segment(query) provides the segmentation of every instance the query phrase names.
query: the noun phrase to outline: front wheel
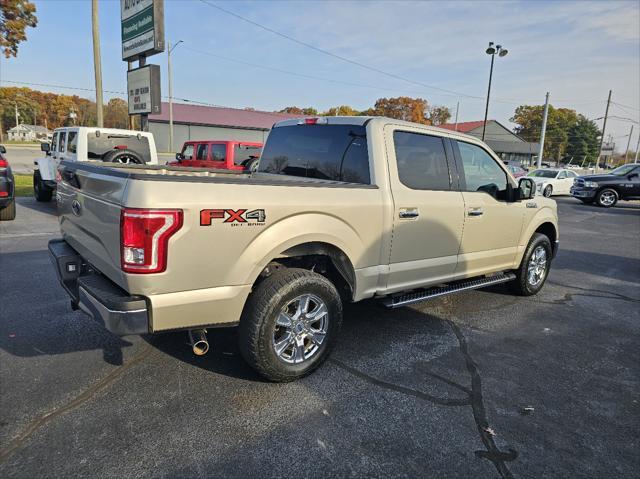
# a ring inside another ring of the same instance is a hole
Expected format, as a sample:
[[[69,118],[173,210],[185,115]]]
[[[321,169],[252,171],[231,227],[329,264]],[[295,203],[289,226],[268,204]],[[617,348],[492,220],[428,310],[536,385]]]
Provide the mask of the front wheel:
[[[326,360],[337,338],[342,323],[342,302],[334,285],[322,275],[306,270],[293,268],[278,271],[261,282],[248,298],[239,326],[239,347],[244,358],[257,372],[270,381],[283,382],[294,380],[309,374]]]
[[[35,171],[33,176],[34,198],[39,202],[49,202],[51,199],[53,194],[53,190],[46,185],[42,179],[40,173],[37,171]]]
[[[550,240],[547,236],[539,233],[535,233],[532,238],[526,250],[519,268],[515,271],[516,275],[516,279],[511,283],[512,289],[516,294],[523,296],[529,296],[537,294],[542,288],[547,278],[551,264],[551,260],[553,252]]]
[[[599,192],[596,197],[596,201],[598,205],[607,208],[615,206],[618,200],[618,196],[616,191],[610,188],[606,188]]]
[[[551,197],[552,193],[552,187],[553,186],[549,185],[547,186],[546,186],[543,192],[543,195],[546,197]]]

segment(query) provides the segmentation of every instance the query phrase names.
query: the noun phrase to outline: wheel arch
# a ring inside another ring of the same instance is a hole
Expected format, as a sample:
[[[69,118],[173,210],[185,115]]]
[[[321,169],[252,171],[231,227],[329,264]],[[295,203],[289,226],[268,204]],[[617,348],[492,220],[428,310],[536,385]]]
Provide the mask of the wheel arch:
[[[515,264],[519,265],[521,262],[527,247],[532,237],[536,233],[541,233],[548,237],[552,246],[554,257],[557,251],[559,236],[559,231],[557,225],[557,217],[550,208],[544,208],[537,213],[524,230],[519,243],[518,253]]]

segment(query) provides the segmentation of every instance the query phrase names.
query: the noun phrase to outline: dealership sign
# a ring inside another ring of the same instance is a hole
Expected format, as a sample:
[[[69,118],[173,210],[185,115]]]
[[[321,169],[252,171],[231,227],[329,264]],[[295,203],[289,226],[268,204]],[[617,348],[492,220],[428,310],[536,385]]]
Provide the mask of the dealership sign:
[[[121,0],[121,24],[122,46],[122,59],[126,61],[135,59],[141,55],[149,56],[164,51],[164,0]]]
[[[161,114],[160,68],[158,65],[147,65],[127,72],[128,106],[129,115],[144,114]]]

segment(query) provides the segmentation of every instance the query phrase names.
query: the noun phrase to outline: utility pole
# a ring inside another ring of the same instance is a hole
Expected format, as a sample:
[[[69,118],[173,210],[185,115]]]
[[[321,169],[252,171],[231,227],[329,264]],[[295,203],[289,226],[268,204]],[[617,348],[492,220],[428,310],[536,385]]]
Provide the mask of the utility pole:
[[[104,126],[103,119],[103,98],[102,81],[101,64],[100,41],[98,15],[98,0],[92,0],[92,26],[93,46],[94,66],[96,95],[97,117],[97,126],[101,128]]]
[[[543,156],[547,119],[548,116],[549,98],[550,95],[548,91],[546,94],[545,104],[542,123],[541,131],[540,142],[537,161],[537,168],[540,169],[542,165],[541,166]]]
[[[14,103],[15,109],[15,119],[16,127],[18,126],[19,122],[19,115],[18,111],[17,102]]]
[[[629,138],[627,141],[627,148],[628,149],[624,150],[624,161],[626,164],[627,160],[627,156],[629,155],[629,146],[631,146],[631,135],[633,135],[633,125],[631,125],[631,130],[629,133]]]
[[[456,109],[455,120],[454,131],[457,131],[458,121],[459,106],[459,102],[457,102]]]
[[[594,173],[597,173],[601,156],[602,156],[602,148],[604,140],[605,133],[608,115],[611,99],[612,94],[612,90],[609,90],[608,98],[607,103],[604,119],[602,133],[600,142],[599,151],[595,167]]]
[[[640,148],[640,133],[638,136],[638,140],[635,153],[634,162],[635,163],[639,162],[638,161],[638,157]]]
[[[171,42],[167,42],[167,47],[168,76],[169,102],[169,152],[174,152],[174,139],[173,116],[173,102],[172,77],[171,54]]]

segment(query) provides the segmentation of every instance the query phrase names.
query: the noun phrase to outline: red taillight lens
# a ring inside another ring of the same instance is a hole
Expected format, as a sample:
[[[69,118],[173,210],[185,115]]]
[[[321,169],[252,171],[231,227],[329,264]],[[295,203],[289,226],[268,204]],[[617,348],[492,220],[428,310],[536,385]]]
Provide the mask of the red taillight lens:
[[[7,161],[3,159],[0,159],[0,168],[7,168],[9,165]]]
[[[6,191],[0,191],[0,198],[4,197],[8,197],[9,193]]]
[[[313,125],[317,124],[318,120],[318,118],[307,118],[303,121],[305,121],[305,124],[309,125]]]
[[[123,272],[134,273],[157,273],[166,271],[168,242],[171,236],[180,229],[183,223],[183,214],[181,210],[128,209],[121,211],[121,264]]]

